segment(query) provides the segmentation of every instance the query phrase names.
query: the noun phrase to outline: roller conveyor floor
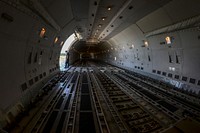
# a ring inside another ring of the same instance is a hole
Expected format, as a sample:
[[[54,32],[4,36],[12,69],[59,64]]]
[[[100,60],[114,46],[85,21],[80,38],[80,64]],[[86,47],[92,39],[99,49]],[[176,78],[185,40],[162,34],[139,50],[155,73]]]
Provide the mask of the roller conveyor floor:
[[[161,84],[147,77],[115,67],[106,64],[102,64],[86,61],[77,63],[75,66],[71,66],[67,71],[63,72],[50,81],[42,88],[43,92],[38,98],[34,108],[30,110],[16,126],[8,132],[15,133],[144,133],[167,132],[173,127],[179,128],[177,132],[184,132],[185,129],[177,125],[182,122],[189,121],[199,129],[200,129],[200,99],[197,97],[188,96],[170,87],[166,88],[166,84]]]

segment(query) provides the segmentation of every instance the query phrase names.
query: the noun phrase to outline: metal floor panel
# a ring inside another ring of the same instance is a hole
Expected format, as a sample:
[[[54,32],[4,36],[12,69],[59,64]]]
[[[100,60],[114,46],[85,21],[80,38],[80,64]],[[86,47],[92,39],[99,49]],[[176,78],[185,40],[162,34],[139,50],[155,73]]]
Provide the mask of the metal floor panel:
[[[79,128],[79,133],[96,133],[95,128],[93,117],[93,113],[91,112],[80,112]]]

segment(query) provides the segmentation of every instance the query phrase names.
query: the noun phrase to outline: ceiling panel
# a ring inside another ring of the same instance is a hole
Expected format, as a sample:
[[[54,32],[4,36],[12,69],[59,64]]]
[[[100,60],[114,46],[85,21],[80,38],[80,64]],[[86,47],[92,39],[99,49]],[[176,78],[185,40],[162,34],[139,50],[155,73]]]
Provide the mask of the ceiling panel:
[[[64,25],[73,19],[73,15],[71,10],[71,6],[69,0],[49,0],[51,1],[47,0],[41,0],[41,2],[44,7],[52,17],[57,23],[59,26],[64,27]]]

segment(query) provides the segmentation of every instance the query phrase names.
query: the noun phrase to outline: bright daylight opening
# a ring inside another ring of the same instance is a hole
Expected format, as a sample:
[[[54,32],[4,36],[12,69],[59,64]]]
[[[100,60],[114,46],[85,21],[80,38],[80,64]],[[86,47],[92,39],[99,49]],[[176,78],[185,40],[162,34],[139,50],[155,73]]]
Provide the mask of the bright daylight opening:
[[[75,34],[73,33],[65,42],[61,50],[59,63],[60,67],[60,70],[63,71],[68,67],[69,63],[67,62],[69,62],[69,58],[68,51],[71,45],[77,40]]]

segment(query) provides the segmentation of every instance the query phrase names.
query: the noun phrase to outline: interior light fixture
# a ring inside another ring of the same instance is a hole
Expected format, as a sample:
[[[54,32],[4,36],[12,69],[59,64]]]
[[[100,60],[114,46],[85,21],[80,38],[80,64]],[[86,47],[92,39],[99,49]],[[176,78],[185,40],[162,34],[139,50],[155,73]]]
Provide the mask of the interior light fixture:
[[[99,23],[98,27],[102,27],[101,23],[100,25]]]
[[[46,31],[45,28],[42,28],[40,32],[40,37],[43,38]]]
[[[64,43],[64,41],[63,41],[60,43],[61,47]]]
[[[107,10],[109,11],[113,8],[110,7],[108,7]]]
[[[56,37],[54,41],[55,44],[58,40],[58,37]]]
[[[105,17],[102,17],[103,22],[105,19]]]
[[[144,46],[147,47],[148,47],[148,41],[144,41]]]
[[[171,44],[171,39],[168,35],[165,39],[165,40],[167,44]]]

